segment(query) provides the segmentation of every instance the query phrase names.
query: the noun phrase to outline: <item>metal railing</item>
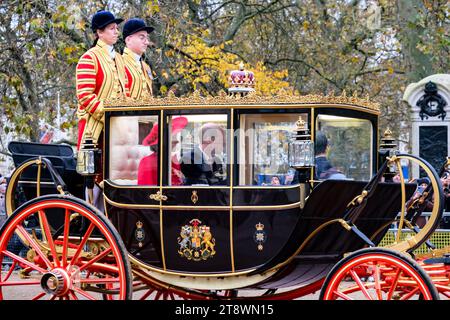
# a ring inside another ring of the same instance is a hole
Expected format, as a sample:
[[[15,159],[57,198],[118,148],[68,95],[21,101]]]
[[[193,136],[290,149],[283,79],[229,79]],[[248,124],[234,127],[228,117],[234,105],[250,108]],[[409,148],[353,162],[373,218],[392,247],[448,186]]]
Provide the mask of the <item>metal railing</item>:
[[[449,219],[449,224],[448,228],[441,228],[441,226],[430,236],[429,241],[438,249],[450,246],[450,212],[444,212],[442,217],[441,224],[442,225],[445,219]],[[398,232],[397,225],[393,224],[379,244],[379,246],[386,246],[390,245],[394,243]],[[403,228],[401,234],[400,240],[402,241],[407,239],[416,233],[409,229]],[[426,244],[423,244],[412,253],[417,254],[421,254],[426,253],[430,251]],[[428,212],[425,212],[420,215],[426,219],[432,214]]]

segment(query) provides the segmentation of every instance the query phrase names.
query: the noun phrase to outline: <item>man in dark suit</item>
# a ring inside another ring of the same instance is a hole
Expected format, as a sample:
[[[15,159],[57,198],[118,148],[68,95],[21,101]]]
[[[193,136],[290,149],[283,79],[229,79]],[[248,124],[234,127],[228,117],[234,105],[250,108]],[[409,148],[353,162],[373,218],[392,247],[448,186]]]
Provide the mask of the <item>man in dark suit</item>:
[[[208,123],[203,125],[200,131],[200,137],[201,141],[200,145],[194,145],[182,151],[181,158],[181,170],[185,178],[184,184],[187,185],[199,184],[212,185],[226,185],[226,180],[225,165],[223,159],[219,156],[224,153],[226,137],[224,130],[220,125],[212,123]]]

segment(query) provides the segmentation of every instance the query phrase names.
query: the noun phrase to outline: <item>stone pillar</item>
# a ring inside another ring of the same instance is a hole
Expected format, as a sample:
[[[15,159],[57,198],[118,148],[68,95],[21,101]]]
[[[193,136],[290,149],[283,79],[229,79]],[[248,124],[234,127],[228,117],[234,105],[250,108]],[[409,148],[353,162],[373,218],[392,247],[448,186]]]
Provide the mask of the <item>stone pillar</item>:
[[[410,84],[406,89],[403,98],[411,107],[411,113],[412,133],[411,138],[412,154],[421,157],[427,161],[438,171],[450,153],[450,74],[436,74],[425,78],[418,82]],[[419,177],[419,166],[413,168],[412,177]]]

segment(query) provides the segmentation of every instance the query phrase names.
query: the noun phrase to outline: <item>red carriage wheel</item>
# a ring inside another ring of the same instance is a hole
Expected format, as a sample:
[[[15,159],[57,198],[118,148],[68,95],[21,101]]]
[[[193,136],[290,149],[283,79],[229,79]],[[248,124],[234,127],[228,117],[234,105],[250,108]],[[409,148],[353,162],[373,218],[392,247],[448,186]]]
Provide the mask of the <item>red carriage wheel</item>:
[[[58,196],[52,195],[37,198],[25,203],[14,212],[0,229],[0,263],[7,267],[0,275],[0,299],[43,299],[58,300],[87,299],[91,300],[102,299],[105,295],[114,299],[132,299],[131,268],[124,245],[118,233],[106,217],[93,207],[78,199],[68,196]],[[26,256],[13,251],[11,244],[20,238],[28,251]]]
[[[339,299],[348,300],[402,300],[417,299],[430,300],[439,299],[438,293],[430,278],[422,268],[412,259],[396,251],[380,248],[370,248],[357,251],[351,254],[336,264],[327,276],[321,290],[320,299],[327,300],[335,300]]]

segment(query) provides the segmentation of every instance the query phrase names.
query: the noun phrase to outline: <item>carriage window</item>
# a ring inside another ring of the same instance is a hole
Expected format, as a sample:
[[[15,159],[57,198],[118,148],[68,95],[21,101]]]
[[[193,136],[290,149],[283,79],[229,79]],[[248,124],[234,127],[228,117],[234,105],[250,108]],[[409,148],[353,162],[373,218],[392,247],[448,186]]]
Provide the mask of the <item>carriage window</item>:
[[[373,137],[372,134],[373,131],[371,122],[367,120],[354,118],[325,115],[318,115],[315,136],[315,154],[316,178],[323,180],[328,179],[342,179],[369,180],[371,176],[373,160],[371,154]]]
[[[239,167],[239,177],[240,185],[287,185],[295,183],[295,171],[289,165],[288,159],[289,139],[291,134],[297,126],[295,124],[300,115],[304,121],[307,122],[307,114],[242,114],[240,117],[240,125],[238,155]]]
[[[157,180],[158,161],[157,152],[159,131],[158,128],[158,116],[117,116],[111,118],[110,124],[109,169],[109,178],[114,182],[118,184],[129,185],[155,185],[159,184]]]
[[[168,169],[169,185],[175,186],[184,185],[226,185],[227,181],[227,153],[228,148],[227,127],[227,115],[219,114],[207,115],[191,115],[175,116],[169,117],[169,154]]]

